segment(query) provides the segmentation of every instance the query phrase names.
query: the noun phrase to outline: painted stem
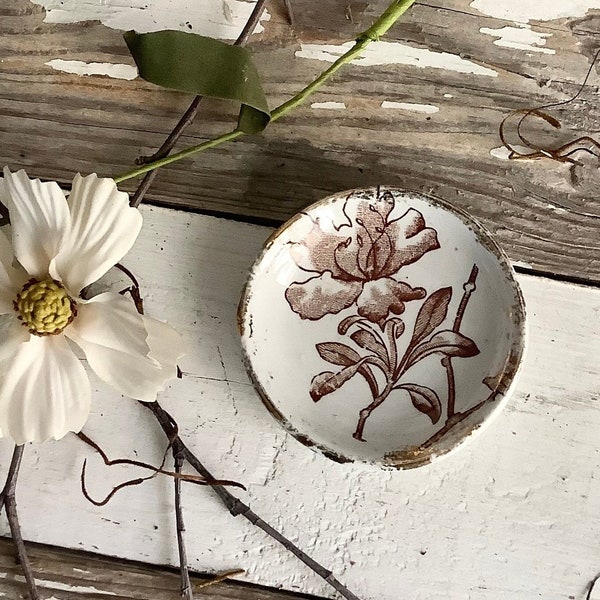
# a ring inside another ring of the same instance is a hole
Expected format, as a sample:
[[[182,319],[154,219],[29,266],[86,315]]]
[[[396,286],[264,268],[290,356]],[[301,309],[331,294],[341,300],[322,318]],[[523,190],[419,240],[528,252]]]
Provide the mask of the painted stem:
[[[478,273],[478,268],[474,263],[469,278],[463,286],[464,292],[459,305],[453,325],[452,331],[458,333],[460,329],[466,308],[470,298],[475,289],[475,284]],[[451,357],[445,356],[442,360],[442,364],[446,369],[448,388],[447,417],[446,423],[448,424],[454,416],[455,412],[456,389],[454,372]]]
[[[415,0],[395,0],[371,27],[358,36],[354,45],[318,77],[292,98],[274,109],[271,113],[271,121],[273,122],[279,119],[303,102],[326,82],[345,65],[361,54],[370,43],[377,40],[388,31],[391,26],[408,10]],[[176,153],[117,176],[113,179],[119,183],[173,163],[193,155],[246,135],[243,131],[236,129],[218,137]]]
[[[347,600],[361,600],[333,576],[332,572],[324,567],[305,553],[279,532],[253,512],[250,507],[237,498],[227,489],[220,485],[215,485],[210,488],[217,494],[232,516],[242,516],[278,542],[322,578]],[[174,452],[180,453],[185,459],[200,475],[212,479],[211,473],[185,445],[178,434],[178,430],[175,420],[156,402],[146,402],[140,401],[140,403],[152,412],[166,435],[173,445]]]
[[[204,96],[198,95],[194,99],[171,133],[156,153],[149,157],[142,157],[136,161],[139,164],[149,164],[157,160],[168,156],[186,128],[194,121],[203,97]],[[266,0],[257,0],[253,10],[247,22],[234,44],[240,46],[244,46],[257,25],[265,9]],[[130,200],[131,207],[138,207],[141,203],[145,195],[156,177],[157,172],[155,170],[147,173]]]
[[[0,509],[4,506],[7,516],[12,539],[17,551],[18,559],[24,574],[29,594],[30,600],[39,600],[39,596],[30,563],[22,536],[18,517],[16,499],[16,486],[22,458],[24,450],[24,445],[16,445],[13,454],[5,485],[0,495]]]
[[[355,432],[351,435],[359,441],[366,442],[366,441],[363,437],[364,428],[367,420],[373,411],[385,401],[392,390],[394,385],[394,380],[389,380],[386,385],[386,386],[379,396],[370,404],[359,412],[359,418]]]

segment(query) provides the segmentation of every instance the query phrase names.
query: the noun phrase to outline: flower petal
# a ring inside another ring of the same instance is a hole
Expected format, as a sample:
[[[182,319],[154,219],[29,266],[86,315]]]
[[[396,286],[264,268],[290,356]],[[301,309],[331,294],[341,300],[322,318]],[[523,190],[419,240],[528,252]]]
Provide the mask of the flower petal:
[[[357,301],[358,313],[372,322],[382,324],[390,313],[400,314],[404,311],[405,307],[404,303],[412,300],[425,298],[426,293],[423,288],[413,288],[407,284],[390,278],[385,278],[364,283],[363,290]]]
[[[90,300],[78,303],[77,310],[77,315],[73,321],[65,330],[65,334],[79,345],[82,340],[134,355],[148,356],[150,348],[146,341],[147,333],[143,320],[130,300],[119,294],[110,292],[105,292],[94,297]]]
[[[15,256],[32,277],[47,277],[50,262],[56,255],[70,223],[70,218],[67,204],[64,194],[56,182],[42,182],[38,179],[30,180],[23,169],[13,174],[5,167],[3,197],[9,211],[12,228],[13,245]]]
[[[435,229],[425,227],[425,220],[420,212],[411,208],[402,217],[389,223],[386,229],[386,233],[390,238],[392,249],[390,257],[385,266],[380,272],[380,276],[387,276],[395,274],[401,267],[412,263],[418,260],[427,252],[440,247]]]
[[[302,283],[292,283],[285,292],[285,296],[292,310],[304,319],[317,320],[328,314],[335,314],[348,307],[356,300],[362,288],[361,283],[353,281],[347,282],[333,278],[330,273],[326,272],[319,276]]]
[[[126,193],[117,191],[116,183],[111,179],[98,177],[94,174],[84,177],[77,174],[74,179],[72,190],[67,202],[71,213],[71,224],[58,254],[52,263],[50,272],[53,277],[60,279],[73,294],[78,295],[82,288],[96,281],[121,259],[130,249],[136,240],[142,225],[142,216],[138,210],[129,206],[129,198]]]
[[[13,267],[14,256],[11,243],[3,231],[0,231],[0,314],[14,314],[13,302],[17,293],[22,287],[29,277],[22,269]]]
[[[11,436],[17,445],[32,441],[44,441],[51,438],[59,439],[70,431],[80,431],[88,417],[90,406],[91,392],[88,378],[83,367],[69,346],[63,335],[42,337],[31,336],[30,340],[22,344],[12,358],[2,363],[2,370],[6,373],[0,385],[0,429],[6,435]]]
[[[290,255],[296,264],[303,270],[321,273],[329,270],[335,278],[344,278],[345,273],[336,263],[335,255],[336,249],[347,241],[347,235],[340,234],[335,228],[331,222],[321,219],[315,219],[311,231],[299,242],[290,242]]]
[[[144,328],[147,332],[146,342],[151,351],[149,355],[135,352],[132,345],[128,350],[124,340],[132,338],[130,334],[125,334],[120,343],[102,343],[103,336],[98,337],[96,343],[89,338],[79,337],[71,330],[68,335],[83,349],[90,366],[98,376],[121,393],[132,398],[145,401],[154,401],[158,392],[163,389],[166,381],[176,376],[177,370],[177,361],[182,355],[182,337],[168,325],[147,317],[143,317]]]

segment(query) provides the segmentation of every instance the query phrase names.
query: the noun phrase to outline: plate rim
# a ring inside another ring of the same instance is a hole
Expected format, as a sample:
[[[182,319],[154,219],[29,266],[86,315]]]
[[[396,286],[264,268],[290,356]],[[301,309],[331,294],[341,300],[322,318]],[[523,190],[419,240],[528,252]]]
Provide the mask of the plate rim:
[[[520,286],[516,279],[517,273],[504,250],[495,240],[493,234],[474,217],[464,210],[437,196],[397,186],[383,184],[344,190],[330,195],[311,204],[296,213],[269,235],[252,264],[241,292],[237,310],[237,327],[241,342],[244,366],[251,381],[261,400],[273,418],[290,434],[303,445],[337,463],[353,463],[376,466],[383,469],[404,470],[420,467],[452,454],[486,428],[502,410],[513,394],[521,373],[528,345],[529,332],[526,306]],[[428,451],[424,453],[416,450],[411,460],[403,459],[397,462],[384,458],[371,460],[359,457],[345,456],[322,443],[316,442],[300,431],[284,416],[271,399],[259,380],[253,368],[246,342],[245,327],[251,285],[256,276],[258,268],[277,239],[290,227],[310,211],[355,194],[367,193],[378,194],[382,191],[391,191],[396,199],[398,195],[417,199],[443,209],[459,217],[463,224],[472,230],[478,242],[496,257],[514,294],[515,315],[513,319],[518,334],[507,358],[515,363],[508,375],[510,381],[495,403],[494,408],[478,423],[449,448],[440,452]]]

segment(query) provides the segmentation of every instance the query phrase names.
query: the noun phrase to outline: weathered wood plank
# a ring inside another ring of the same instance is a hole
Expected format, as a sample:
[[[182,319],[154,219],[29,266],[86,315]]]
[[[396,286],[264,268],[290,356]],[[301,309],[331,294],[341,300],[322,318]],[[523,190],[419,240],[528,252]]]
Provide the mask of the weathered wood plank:
[[[179,575],[172,570],[153,568],[135,562],[99,557],[88,553],[71,551],[60,548],[28,543],[27,548],[41,600],[94,600],[107,597],[116,600],[177,600],[181,598]],[[211,577],[192,574],[192,587],[197,597],[220,600],[297,600],[317,597],[296,594],[235,582],[231,580],[205,587]],[[17,562],[13,544],[8,538],[0,538],[0,597],[12,600],[26,597],[26,588],[20,568]]]
[[[185,375],[160,395],[160,401],[177,419],[183,436],[214,474],[243,482],[249,490],[241,496],[259,514],[331,570],[363,600],[457,600],[470,596],[479,600],[584,598],[586,586],[599,569],[597,533],[600,529],[599,426],[600,290],[520,275],[529,318],[528,352],[517,391],[497,419],[464,449],[432,465],[407,472],[385,472],[369,466],[333,463],[290,438],[264,409],[243,368],[235,315],[239,294],[251,263],[272,230],[267,228],[154,207],[143,207],[144,229],[134,249],[124,262],[141,278],[148,313],[167,320],[184,333],[190,352],[180,363]],[[115,484],[138,475],[138,471],[119,467],[109,468],[73,435],[58,442],[27,446],[17,492],[25,539],[157,564],[177,565],[171,481],[161,477],[119,493],[107,506],[96,508],[82,497],[79,480],[83,459],[88,459],[88,488],[93,497],[102,498]],[[199,573],[245,568],[245,581],[330,597],[331,589],[282,548],[246,522],[230,515],[208,489],[185,486],[183,499],[190,565]],[[92,414],[84,430],[102,445],[111,458],[129,457],[159,464],[167,443],[149,413],[135,402],[118,396],[94,378]],[[12,449],[10,443],[0,439],[0,471],[5,471]],[[6,522],[1,518],[0,533],[7,534]]]
[[[268,130],[264,136],[249,138],[163,170],[149,198],[166,204],[279,222],[328,192],[383,182],[437,194],[470,211],[494,232],[513,260],[553,273],[600,280],[600,249],[598,245],[598,171],[594,165],[575,167],[547,162],[510,162],[498,157],[498,124],[510,110],[567,98],[584,76],[595,48],[594,33],[600,25],[600,12],[591,10],[585,15],[548,21],[534,20],[521,26],[478,11],[469,0],[418,4],[386,39],[429,51],[425,56],[441,68],[425,68],[395,63],[369,67],[351,66],[314,97],[314,102],[344,102],[344,110],[303,107]],[[143,83],[98,76],[83,77],[54,70],[45,63],[58,59],[132,64],[118,31],[94,22],[71,24],[44,23],[44,9],[25,0],[0,4],[0,162],[24,168],[39,176],[68,182],[74,170],[119,174],[140,154],[151,153],[186,107],[189,97]],[[280,4],[275,4],[264,33],[254,37],[253,44],[272,106],[291,96],[328,63],[294,56],[317,56],[319,45],[341,42],[372,21],[386,1],[363,2],[294,0],[297,28],[293,31],[285,24]],[[597,131],[600,112],[594,86],[590,86],[580,103],[563,113],[562,140]],[[221,102],[207,101],[200,118],[180,144],[189,145],[227,130],[234,117],[234,108]],[[383,101],[431,105],[440,110],[431,114],[381,106]],[[526,31],[523,49],[494,44],[516,33]],[[456,69],[484,70],[487,74],[460,73]],[[390,52],[383,47],[372,51],[377,58]],[[547,3],[548,15],[556,3]]]

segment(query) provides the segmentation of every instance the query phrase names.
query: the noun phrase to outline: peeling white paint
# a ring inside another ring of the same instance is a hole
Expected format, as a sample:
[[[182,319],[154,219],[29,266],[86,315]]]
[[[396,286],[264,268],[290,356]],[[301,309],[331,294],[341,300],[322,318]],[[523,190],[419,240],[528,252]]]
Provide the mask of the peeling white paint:
[[[311,108],[316,109],[332,109],[336,110],[341,109],[346,109],[346,103],[340,102],[328,101],[330,102],[315,102],[311,104]]]
[[[59,582],[50,580],[44,580],[36,578],[35,580],[38,586],[44,586],[49,589],[74,593],[85,593],[109,596],[116,596],[116,592],[107,591],[98,589],[92,586],[73,586]],[[15,579],[24,582],[25,578],[21,576],[16,576]]]
[[[132,80],[137,77],[138,72],[136,67],[124,64],[86,62],[77,60],[54,59],[44,64],[51,67],[55,70],[73,74],[89,76],[92,75],[102,75],[117,79]]]
[[[439,107],[433,105],[427,104],[409,103],[390,101],[383,101],[380,108],[389,109],[397,109],[423,113],[432,114],[439,112]]]
[[[493,43],[498,46],[541,53],[552,54],[557,53],[554,49],[542,47],[546,45],[546,39],[553,34],[533,31],[529,25],[522,24],[517,27],[511,27],[507,26],[496,29],[482,27],[479,32],[498,38]]]
[[[600,0],[479,0],[473,0],[469,6],[486,15],[501,19],[513,21],[527,22],[531,20],[547,21],[561,18],[574,17],[583,17],[589,10],[600,8]]]
[[[169,0],[100,0],[31,0],[36,4],[43,6],[46,10],[45,23],[72,23],[90,20],[97,20],[108,27],[120,30],[135,30],[142,33],[167,29],[186,31],[222,39],[236,39],[254,8],[254,3],[240,0]],[[262,22],[270,20],[270,15],[266,10],[261,19]],[[253,33],[261,33],[265,28],[259,23]]]
[[[559,214],[563,214],[569,212],[564,208],[559,206],[548,202],[547,207],[548,208],[555,212]]]
[[[508,160],[509,158],[510,153],[509,149],[504,146],[499,146],[501,147],[497,147],[490,150],[490,155],[491,155],[496,158],[504,160]]]
[[[424,68],[434,68],[455,71],[455,72],[493,77],[497,77],[498,73],[493,70],[462,58],[454,54],[443,52],[437,52],[427,49],[417,48],[396,42],[386,42],[380,41],[371,43],[360,57],[353,60],[352,64],[365,67],[383,65],[402,64]],[[332,62],[336,60],[353,46],[352,41],[341,45],[302,44],[300,50],[295,53],[295,57]]]

